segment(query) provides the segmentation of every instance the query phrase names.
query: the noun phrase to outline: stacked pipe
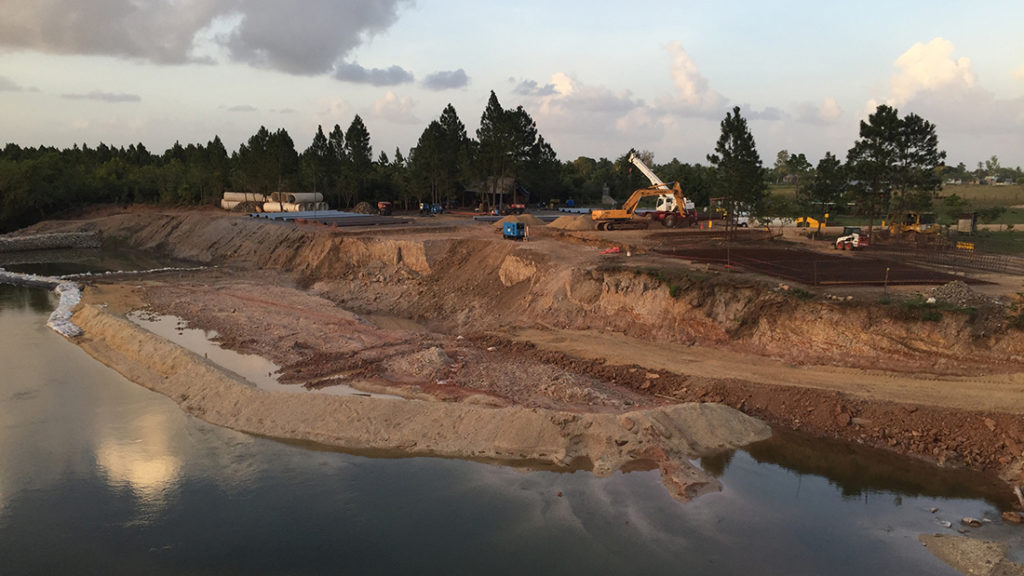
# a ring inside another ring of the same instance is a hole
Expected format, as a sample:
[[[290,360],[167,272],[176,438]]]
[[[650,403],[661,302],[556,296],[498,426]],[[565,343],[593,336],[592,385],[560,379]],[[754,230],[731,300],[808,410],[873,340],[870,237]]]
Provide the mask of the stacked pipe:
[[[263,212],[277,213],[282,212],[322,211],[330,208],[324,200],[322,193],[294,193],[276,192],[268,195],[256,193],[236,192],[224,192],[221,202],[221,207],[226,210],[231,210],[243,203],[249,202],[261,207]]]

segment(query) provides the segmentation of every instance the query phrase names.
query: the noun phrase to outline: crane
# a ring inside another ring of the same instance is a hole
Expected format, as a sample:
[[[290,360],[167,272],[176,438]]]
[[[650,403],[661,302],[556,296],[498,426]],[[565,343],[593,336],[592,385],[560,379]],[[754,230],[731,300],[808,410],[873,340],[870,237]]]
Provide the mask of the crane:
[[[667,227],[675,227],[682,219],[692,223],[696,221],[694,204],[684,196],[677,181],[670,186],[659,178],[638,156],[631,152],[628,161],[638,168],[648,179],[651,183],[650,187],[637,190],[624,202],[622,208],[617,210],[600,210],[592,212],[592,218],[597,224],[598,230],[606,230],[632,228],[646,228],[648,224],[634,214],[638,203],[644,197],[657,196],[656,210],[649,214],[651,220],[657,220]]]
[[[641,199],[646,197],[666,195],[666,191],[676,206],[683,205],[687,202],[678,183],[674,182],[671,188],[666,184],[654,185],[634,191],[629,198],[625,201],[620,209],[598,210],[592,210],[591,216],[596,225],[597,230],[633,229],[648,228],[648,219],[635,216],[635,211]],[[659,218],[666,227],[674,227],[680,217],[680,213],[664,211],[655,212],[665,217]]]

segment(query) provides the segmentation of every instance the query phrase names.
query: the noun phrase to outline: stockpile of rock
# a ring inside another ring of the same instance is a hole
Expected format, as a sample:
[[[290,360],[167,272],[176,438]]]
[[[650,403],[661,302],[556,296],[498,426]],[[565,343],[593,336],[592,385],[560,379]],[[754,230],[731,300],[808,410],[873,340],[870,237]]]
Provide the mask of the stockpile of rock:
[[[957,280],[941,286],[936,287],[930,290],[929,295],[937,301],[949,303],[961,307],[977,307],[981,306],[999,304],[998,300],[979,294],[971,289],[969,285],[962,281]]]
[[[8,236],[0,237],[0,253],[35,250],[68,249],[92,249],[101,247],[101,240],[99,234],[94,232],[75,232],[73,233],[58,233],[18,236]]]

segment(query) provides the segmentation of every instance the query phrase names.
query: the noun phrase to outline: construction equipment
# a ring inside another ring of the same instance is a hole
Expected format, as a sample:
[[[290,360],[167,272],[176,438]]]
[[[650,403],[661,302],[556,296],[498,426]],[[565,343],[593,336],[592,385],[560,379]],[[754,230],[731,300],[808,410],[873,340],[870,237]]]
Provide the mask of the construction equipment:
[[[889,223],[890,234],[894,236],[903,236],[909,234],[938,234],[941,228],[937,225],[934,213],[922,213],[911,211],[905,211],[897,214],[892,217]]]
[[[659,178],[635,153],[630,153],[629,162],[648,178],[652,186],[657,187],[665,191],[657,197],[655,211],[645,213],[650,219],[659,221],[668,227],[673,227],[681,221],[686,221],[691,225],[697,221],[695,204],[680,194],[682,202],[678,202],[676,196],[666,183]]]
[[[677,207],[686,205],[686,199],[683,195],[678,182],[672,184],[671,188],[664,184],[652,186],[634,191],[629,198],[625,201],[620,209],[592,210],[591,216],[596,225],[597,230],[608,230],[639,229],[648,228],[649,219],[634,214],[641,198],[665,195],[665,191],[669,190]],[[667,227],[673,227],[685,217],[680,212],[666,212],[661,222]]]
[[[526,227],[524,223],[520,222],[505,222],[503,225],[503,238],[512,240],[523,241],[526,237]]]
[[[709,198],[709,211],[734,226],[745,228],[749,227],[750,221],[750,213],[742,208],[741,204],[733,201],[731,210],[727,205],[726,199],[721,197]]]
[[[842,235],[835,240],[834,245],[834,249],[853,250],[868,246],[869,237],[861,231],[860,227],[845,227]]]
[[[393,206],[392,202],[388,201],[378,201],[377,204],[378,215],[384,216],[388,216],[392,215],[393,211]]]

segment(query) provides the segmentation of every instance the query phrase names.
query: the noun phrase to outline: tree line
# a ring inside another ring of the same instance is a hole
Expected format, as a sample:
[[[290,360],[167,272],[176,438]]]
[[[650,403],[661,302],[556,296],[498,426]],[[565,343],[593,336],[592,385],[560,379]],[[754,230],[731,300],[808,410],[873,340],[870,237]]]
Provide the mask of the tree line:
[[[945,153],[938,150],[934,125],[915,115],[900,117],[895,109],[882,105],[861,125],[860,136],[843,162],[830,152],[813,168],[803,155],[780,152],[773,169],[764,168],[753,137],[737,106],[721,121],[721,135],[705,165],[672,161],[656,165],[650,152],[630,150],[615,159],[582,157],[561,162],[522,106],[504,109],[492,90],[473,139],[451,103],[425,129],[405,156],[397,147],[391,157],[382,150],[375,158],[369,130],[358,114],[344,131],[338,123],[327,132],[318,125],[309,145],[300,152],[286,130],[261,128],[230,154],[217,135],[205,144],[175,144],[161,154],[153,154],[142,143],[123,147],[75,145],[70,148],[24,148],[8,143],[0,152],[0,233],[58,214],[99,203],[191,205],[216,204],[224,190],[266,193],[276,191],[321,191],[333,207],[344,209],[363,201],[389,200],[409,208],[421,202],[491,206],[510,199],[501,194],[513,191],[518,201],[596,204],[609,191],[620,198],[649,183],[639,174],[633,174],[628,156],[637,152],[665,182],[678,181],[687,197],[703,208],[715,197],[725,207],[740,207],[756,215],[824,212],[835,206],[855,206],[858,213],[881,218],[895,207],[917,209],[928,203],[944,178],[958,175],[964,165],[952,170],[944,165]],[[769,194],[769,183],[798,183],[795,200]],[[995,156],[987,168],[1001,170]]]

